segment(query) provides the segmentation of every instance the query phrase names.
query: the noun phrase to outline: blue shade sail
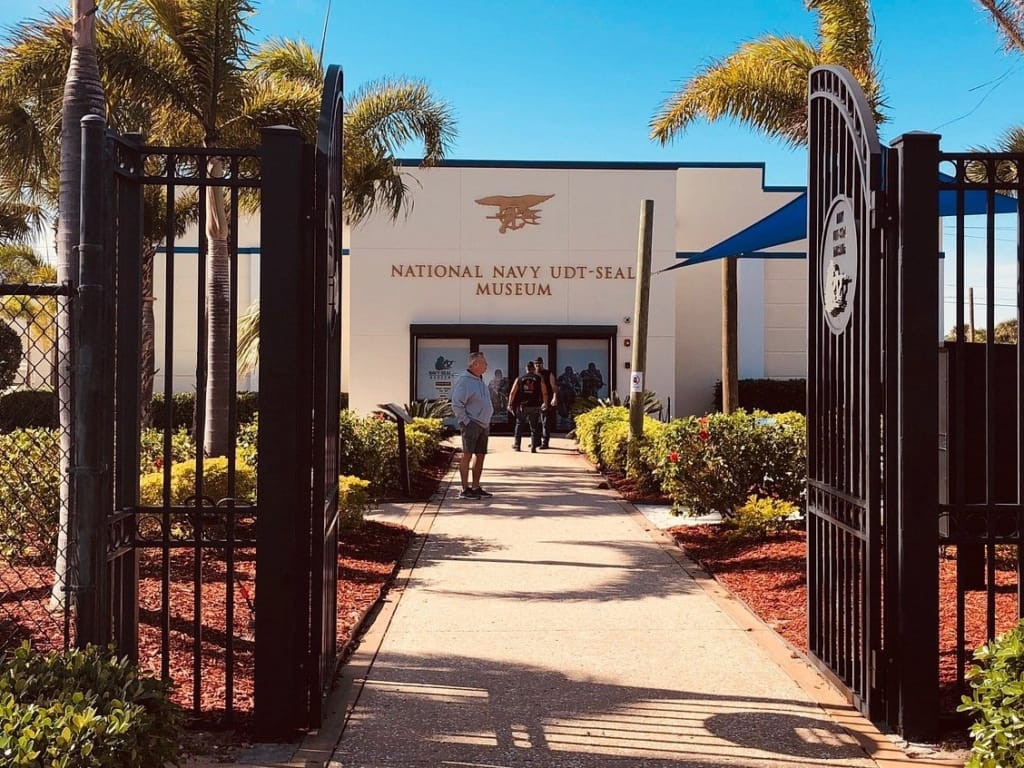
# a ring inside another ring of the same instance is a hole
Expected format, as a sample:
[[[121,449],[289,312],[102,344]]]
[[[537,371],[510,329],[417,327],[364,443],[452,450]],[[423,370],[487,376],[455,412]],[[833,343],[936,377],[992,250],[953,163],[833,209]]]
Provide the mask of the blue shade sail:
[[[807,193],[805,191],[773,212],[726,239],[701,252],[677,252],[676,257],[682,260],[659,272],[669,271],[681,267],[730,257],[747,258],[806,258],[805,251],[765,252],[765,249],[804,239],[807,232]],[[963,215],[979,215],[989,213],[989,193],[983,190],[972,190],[961,192],[943,188],[939,193],[939,216],[953,216],[958,214],[958,199],[963,198]],[[1017,213],[1017,198],[996,193],[993,197],[995,213]],[[945,183],[953,182],[953,178],[940,173],[940,180]]]

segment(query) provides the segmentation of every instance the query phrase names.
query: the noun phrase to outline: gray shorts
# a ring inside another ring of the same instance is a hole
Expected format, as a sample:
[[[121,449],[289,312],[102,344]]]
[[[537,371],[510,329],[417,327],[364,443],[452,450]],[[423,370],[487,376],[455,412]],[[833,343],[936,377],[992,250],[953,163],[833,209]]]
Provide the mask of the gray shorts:
[[[462,426],[461,436],[462,440],[462,449],[465,454],[486,454],[488,445],[489,427],[485,427],[474,421],[470,420],[467,424]]]

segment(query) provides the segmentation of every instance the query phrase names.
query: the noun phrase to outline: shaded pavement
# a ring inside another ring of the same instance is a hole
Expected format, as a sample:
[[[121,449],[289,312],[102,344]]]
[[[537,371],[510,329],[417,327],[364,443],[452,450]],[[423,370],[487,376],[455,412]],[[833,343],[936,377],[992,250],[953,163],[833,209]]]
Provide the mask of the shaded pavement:
[[[437,768],[445,765],[490,768],[619,768],[739,766],[784,768],[808,766],[872,767],[963,765],[962,761],[922,748],[910,749],[879,733],[803,659],[686,557],[659,528],[611,491],[569,440],[553,440],[549,451],[512,453],[508,437],[496,437],[487,458],[482,485],[496,495],[490,500],[460,500],[457,466],[431,502],[386,507],[376,517],[406,524],[418,533],[395,584],[342,674],[323,728],[296,745],[261,745],[243,756],[244,765],[349,768]]]

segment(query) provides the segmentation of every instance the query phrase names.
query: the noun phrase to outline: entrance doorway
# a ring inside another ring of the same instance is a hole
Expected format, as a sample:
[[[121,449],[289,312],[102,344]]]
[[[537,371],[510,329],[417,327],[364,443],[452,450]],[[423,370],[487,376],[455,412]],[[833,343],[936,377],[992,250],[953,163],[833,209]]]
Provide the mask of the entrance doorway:
[[[581,396],[607,398],[614,389],[616,326],[411,326],[411,397],[416,400],[448,398],[452,379],[463,371],[466,357],[470,351],[484,352],[489,364],[485,379],[491,394],[494,411],[492,433],[509,434],[514,430],[514,420],[507,409],[509,391],[515,378],[525,372],[526,363],[540,357],[556,377],[559,397],[556,431],[566,432],[573,427],[572,407]],[[452,365],[438,369],[437,360],[455,360]]]

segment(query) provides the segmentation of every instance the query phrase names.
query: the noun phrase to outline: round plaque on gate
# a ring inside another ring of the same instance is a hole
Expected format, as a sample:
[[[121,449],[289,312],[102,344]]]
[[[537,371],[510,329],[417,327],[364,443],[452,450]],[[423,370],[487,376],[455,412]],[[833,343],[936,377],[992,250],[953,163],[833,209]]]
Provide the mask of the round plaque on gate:
[[[858,266],[858,245],[857,226],[852,202],[848,197],[840,195],[834,198],[825,221],[820,252],[821,297],[824,315],[833,334],[840,335],[845,331],[851,317],[856,293]]]

